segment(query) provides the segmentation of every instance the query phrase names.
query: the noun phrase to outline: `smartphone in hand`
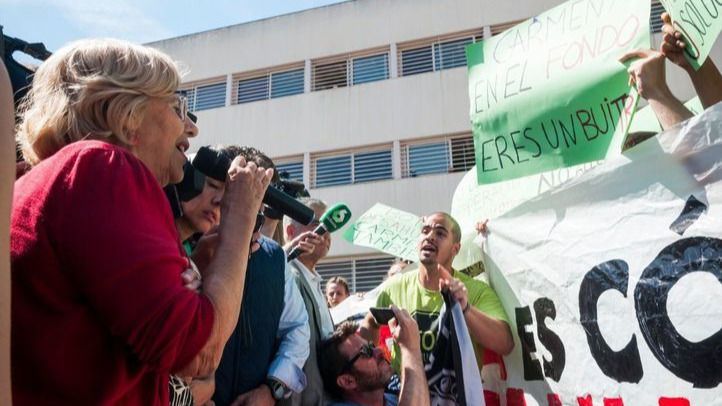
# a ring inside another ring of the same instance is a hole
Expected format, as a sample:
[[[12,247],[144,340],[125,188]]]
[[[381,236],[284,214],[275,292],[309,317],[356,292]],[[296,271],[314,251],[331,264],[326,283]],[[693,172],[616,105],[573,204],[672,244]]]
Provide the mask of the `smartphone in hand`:
[[[388,324],[389,320],[395,317],[393,311],[389,308],[383,308],[371,307],[369,310],[376,321],[377,324],[382,325]]]

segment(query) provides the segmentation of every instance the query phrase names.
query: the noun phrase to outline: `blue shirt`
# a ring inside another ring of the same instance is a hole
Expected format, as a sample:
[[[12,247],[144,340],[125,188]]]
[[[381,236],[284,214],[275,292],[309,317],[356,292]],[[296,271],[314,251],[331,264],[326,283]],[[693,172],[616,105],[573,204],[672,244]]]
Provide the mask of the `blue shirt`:
[[[279,348],[268,372],[268,377],[273,377],[281,381],[294,392],[300,392],[306,387],[306,379],[303,369],[305,362],[309,355],[309,348],[310,332],[306,307],[287,263],[285,270],[284,295],[284,306],[281,316],[277,335],[280,339]]]

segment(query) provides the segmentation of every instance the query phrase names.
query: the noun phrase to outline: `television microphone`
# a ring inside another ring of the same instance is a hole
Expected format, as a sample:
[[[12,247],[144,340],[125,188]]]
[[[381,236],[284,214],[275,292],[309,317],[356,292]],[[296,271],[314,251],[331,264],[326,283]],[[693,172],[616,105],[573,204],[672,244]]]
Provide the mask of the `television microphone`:
[[[348,223],[351,217],[351,212],[347,205],[343,203],[337,203],[324,213],[319,220],[320,224],[315,228],[313,232],[320,236],[328,232],[331,233],[343,227],[347,223]],[[297,246],[289,253],[287,261],[289,262],[296,258],[304,252]]]
[[[302,224],[307,225],[314,221],[315,215],[313,210],[287,194],[271,185],[269,185],[264,195],[263,202],[283,214]],[[208,176],[218,179],[224,180],[231,164],[230,160],[224,156],[205,146],[199,149],[192,162],[193,167]]]

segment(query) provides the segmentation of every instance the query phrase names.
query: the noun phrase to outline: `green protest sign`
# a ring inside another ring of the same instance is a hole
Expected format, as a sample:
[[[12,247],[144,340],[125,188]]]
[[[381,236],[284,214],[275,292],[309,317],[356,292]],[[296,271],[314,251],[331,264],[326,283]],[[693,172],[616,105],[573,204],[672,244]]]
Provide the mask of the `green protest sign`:
[[[698,70],[709,54],[716,39],[722,30],[722,3],[718,0],[660,0],[664,7],[671,16],[674,28],[683,34],[683,38],[686,44],[685,51],[685,56],[695,70]]]
[[[629,87],[626,67],[617,60],[626,52],[639,48],[650,48],[649,17],[650,4],[648,0],[578,0],[567,2],[480,43],[469,45],[466,50],[469,69],[470,114],[474,136],[478,184],[492,183],[606,158],[608,151],[619,151],[638,99],[636,92]]]
[[[353,244],[373,248],[400,258],[416,262],[418,258],[417,243],[421,228],[421,218],[417,215],[406,212],[381,204],[377,203],[360,217],[344,232],[343,238]]]

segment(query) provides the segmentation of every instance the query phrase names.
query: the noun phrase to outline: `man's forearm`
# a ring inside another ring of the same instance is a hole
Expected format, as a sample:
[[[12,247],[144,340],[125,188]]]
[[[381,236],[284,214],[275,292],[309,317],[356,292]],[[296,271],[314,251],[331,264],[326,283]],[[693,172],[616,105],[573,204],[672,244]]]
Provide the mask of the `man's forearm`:
[[[421,354],[419,350],[414,351],[406,349],[402,347],[401,352],[402,365],[401,366],[401,387],[398,406],[428,406],[430,403],[430,397]]]
[[[668,94],[658,98],[651,98],[648,100],[650,107],[654,112],[663,130],[666,130],[673,127],[677,124],[694,116],[671,92]]]
[[[695,71],[691,67],[688,73],[693,83],[693,85],[702,105],[705,109],[721,101],[722,101],[722,76],[712,60],[709,56],[706,61],[701,65],[699,70]]]
[[[495,352],[501,355],[506,355],[510,353],[514,345],[513,340],[509,326],[506,322],[493,318],[472,306],[471,305],[464,315],[472,340],[485,348]]]

